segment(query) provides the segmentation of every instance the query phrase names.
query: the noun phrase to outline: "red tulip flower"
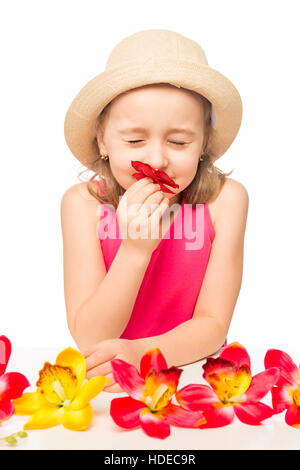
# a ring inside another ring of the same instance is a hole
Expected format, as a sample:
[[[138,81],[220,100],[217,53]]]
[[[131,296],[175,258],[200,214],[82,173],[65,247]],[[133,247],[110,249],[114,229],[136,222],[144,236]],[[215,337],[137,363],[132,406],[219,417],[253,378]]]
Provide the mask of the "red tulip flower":
[[[218,358],[208,358],[206,362],[203,366],[204,371],[203,378],[212,386],[192,384],[185,387],[176,393],[176,398],[179,404],[185,408],[191,410],[202,410],[207,423],[200,426],[202,428],[211,428],[224,426],[232,423],[235,414],[238,419],[244,423],[252,425],[260,425],[261,421],[272,416],[274,412],[271,407],[259,401],[264,397],[277,381],[279,377],[279,371],[275,366],[252,377],[251,373],[250,358],[245,348],[240,344],[236,342],[224,348]]]
[[[137,161],[131,161],[131,164],[137,172],[132,175],[138,180],[143,178],[148,177],[152,178],[155,183],[159,184],[163,192],[171,193],[172,194],[176,194],[166,187],[165,185],[168,185],[174,188],[179,188],[179,185],[174,182],[164,171],[160,170],[153,170],[150,165]]]
[[[30,386],[28,381],[25,376],[17,372],[13,372],[5,373],[6,368],[10,357],[11,351],[11,344],[8,338],[2,335],[0,338],[0,422],[4,421],[11,417],[14,412],[14,406],[11,400],[20,397],[22,394],[24,389]]]
[[[264,362],[266,368],[275,366],[279,368],[280,372],[280,377],[276,385],[271,389],[272,398],[272,402],[275,413],[280,413],[286,409],[285,420],[287,424],[296,428],[300,428],[300,370],[289,355],[283,351],[275,349],[271,349],[267,351]]]
[[[181,427],[194,428],[205,422],[202,412],[198,411],[191,412],[171,403],[170,399],[176,391],[182,370],[175,367],[167,368],[167,364],[162,354],[158,348],[154,348],[146,353],[142,358],[140,364],[140,372],[133,366],[120,359],[116,359],[111,361],[114,379],[116,380],[124,391],[128,393],[129,397],[112,399],[111,404],[110,413],[115,423],[124,428],[132,428],[140,426],[148,436],[163,439],[170,435],[170,425],[175,425]]]

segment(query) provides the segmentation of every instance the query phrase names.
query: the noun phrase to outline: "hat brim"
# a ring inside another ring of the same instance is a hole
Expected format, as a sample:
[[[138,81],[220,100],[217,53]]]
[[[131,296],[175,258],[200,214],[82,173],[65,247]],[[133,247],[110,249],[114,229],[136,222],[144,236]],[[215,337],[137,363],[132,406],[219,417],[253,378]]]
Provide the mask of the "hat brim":
[[[195,91],[204,96],[213,104],[217,119],[216,128],[209,141],[208,148],[215,160],[221,157],[233,142],[240,128],[242,117],[242,102],[239,92],[230,80],[222,74],[209,66],[184,60],[151,58],[144,61],[132,61],[122,66],[106,70],[89,81],[81,90],[72,102],[66,114],[64,126],[64,133],[67,144],[74,156],[84,165],[88,168],[91,163],[96,160],[98,156],[95,144],[95,120],[104,107],[117,96],[124,92],[144,85],[158,83],[168,83]]]

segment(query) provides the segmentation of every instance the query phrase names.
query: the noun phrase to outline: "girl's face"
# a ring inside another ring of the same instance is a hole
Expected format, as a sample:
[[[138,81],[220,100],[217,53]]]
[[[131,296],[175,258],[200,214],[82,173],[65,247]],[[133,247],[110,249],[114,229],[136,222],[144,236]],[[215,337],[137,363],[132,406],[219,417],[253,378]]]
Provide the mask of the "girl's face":
[[[103,127],[98,130],[97,139],[101,154],[108,154],[111,170],[118,183],[126,190],[137,180],[131,175],[137,171],[131,166],[131,160],[138,161],[149,164],[153,169],[163,170],[178,184],[180,188],[170,188],[176,195],[164,192],[164,196],[170,198],[170,205],[180,200],[179,193],[185,189],[192,181],[196,173],[199,159],[203,152],[204,132],[204,118],[202,100],[186,90],[165,84],[158,85],[148,85],[131,90],[117,97],[111,105]]]

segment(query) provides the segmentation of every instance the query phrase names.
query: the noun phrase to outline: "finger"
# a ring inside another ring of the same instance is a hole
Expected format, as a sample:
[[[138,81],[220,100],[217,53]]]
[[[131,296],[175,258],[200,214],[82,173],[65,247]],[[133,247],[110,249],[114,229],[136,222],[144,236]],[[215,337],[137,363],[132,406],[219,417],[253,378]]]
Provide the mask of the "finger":
[[[143,178],[139,179],[141,180],[136,181],[126,190],[126,194],[129,195],[130,195],[136,192],[137,191],[139,191],[144,187],[150,183],[153,183],[153,181],[150,177],[147,177]]]
[[[142,214],[143,215],[147,217],[154,213],[154,212],[159,206],[164,196],[163,195],[162,191],[158,190],[150,195],[145,202],[140,210]],[[144,214],[143,210],[147,212]]]
[[[152,214],[149,218],[150,221],[154,221],[152,223],[156,224],[157,223],[161,220],[160,219],[164,213],[169,207],[169,199],[167,198],[163,198],[158,207],[154,210]]]
[[[107,391],[106,390],[106,389],[114,385],[115,383],[116,385],[116,382],[113,376],[112,372],[108,374],[107,373],[106,378],[110,380],[109,381],[106,385],[103,390]]]
[[[113,393],[120,392],[124,392],[124,391],[120,386],[114,379],[112,374],[108,374],[107,377],[109,380],[109,381],[103,390],[107,392],[115,392]]]
[[[116,348],[116,344],[115,340],[104,340],[101,342],[99,342],[93,345],[88,349],[84,351],[85,358],[88,369],[94,365],[106,362],[114,357]]]
[[[122,389],[118,383],[116,383],[111,386],[103,389],[104,391],[114,393],[119,393],[123,392],[124,394],[124,390],[122,390]]]
[[[97,351],[89,356],[85,359],[86,365],[86,370],[88,371],[94,368],[108,363],[109,364],[111,360],[115,358],[116,356],[117,355],[112,352],[105,351],[105,353],[102,351],[98,351],[97,349]]]
[[[98,346],[98,343],[97,343],[93,345],[88,348],[81,350],[81,352],[85,358],[85,359],[96,351]]]
[[[127,199],[129,206],[131,203],[140,204],[144,204],[144,203],[150,195],[160,190],[160,186],[150,181],[150,182],[141,188],[139,188],[131,194],[129,196]]]
[[[131,185],[125,192],[122,197],[120,202],[124,201],[122,200],[126,200],[128,201],[136,192],[138,193],[146,186],[153,182],[151,178],[147,177],[145,177],[131,184]]]
[[[153,238],[159,238],[159,234],[153,235],[152,229],[157,230],[160,220],[163,214],[169,206],[169,199],[167,198],[164,199],[163,195],[156,197],[156,203],[154,196],[152,199],[148,198],[148,202],[144,204],[138,213],[138,218],[136,219],[136,223],[139,224],[139,227],[144,227],[140,230],[145,230],[149,237],[149,229],[151,234],[150,237]]]
[[[119,205],[123,205],[125,204],[129,205],[133,203],[138,203],[138,204],[144,199],[140,197],[143,192],[145,187],[155,188],[155,186],[152,180],[148,177],[146,177],[132,184],[126,191],[122,197]],[[140,201],[137,200],[137,196],[139,196]]]
[[[88,370],[87,369],[86,375],[87,379],[98,376],[107,376],[107,375],[112,373],[112,368],[110,362],[110,361],[103,364],[101,364]]]

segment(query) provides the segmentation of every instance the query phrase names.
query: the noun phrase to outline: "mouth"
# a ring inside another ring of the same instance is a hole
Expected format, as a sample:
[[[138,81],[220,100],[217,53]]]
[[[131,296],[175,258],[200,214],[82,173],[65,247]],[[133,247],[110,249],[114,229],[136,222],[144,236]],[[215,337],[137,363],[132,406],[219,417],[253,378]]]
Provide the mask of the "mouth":
[[[148,164],[143,163],[139,161],[131,161],[131,166],[138,172],[131,175],[138,180],[143,178],[148,177],[152,178],[153,182],[154,182],[160,185],[162,191],[168,193],[172,194],[176,194],[165,186],[170,186],[173,188],[179,188],[179,185],[175,183],[173,179],[172,179],[162,170],[155,170]]]

